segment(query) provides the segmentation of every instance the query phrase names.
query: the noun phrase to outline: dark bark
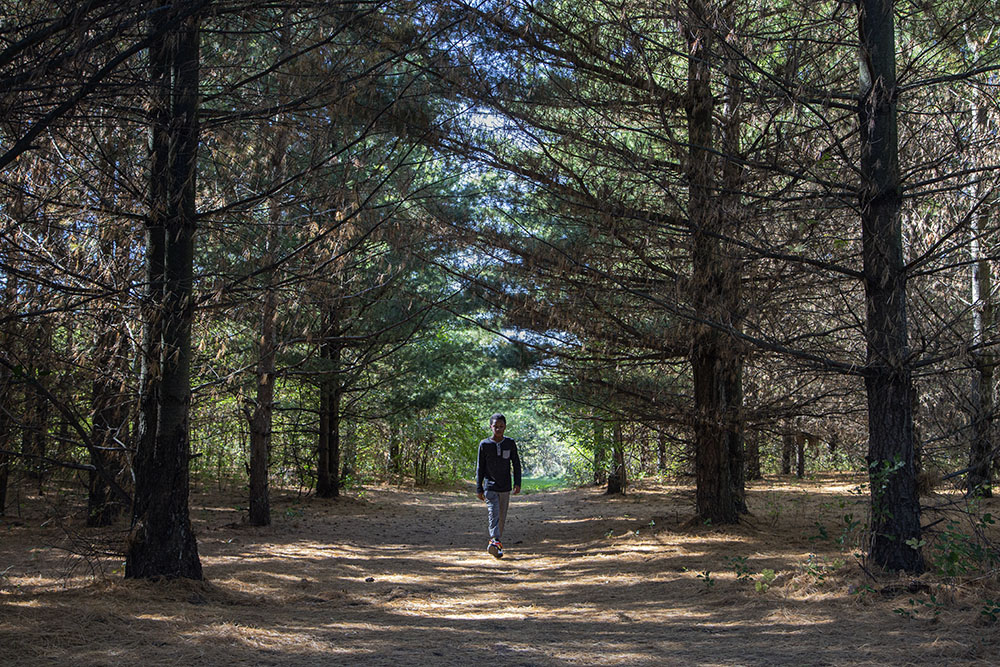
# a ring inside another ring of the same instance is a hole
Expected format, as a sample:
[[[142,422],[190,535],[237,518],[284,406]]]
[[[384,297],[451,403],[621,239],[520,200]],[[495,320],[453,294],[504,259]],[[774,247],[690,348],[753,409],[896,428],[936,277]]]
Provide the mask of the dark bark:
[[[402,465],[401,446],[402,434],[396,425],[389,426],[389,434],[388,471],[390,475],[400,475],[402,472]]]
[[[265,526],[271,524],[268,478],[274,399],[276,342],[275,323],[277,308],[274,290],[268,286],[265,291],[262,311],[256,382],[256,397],[250,427],[249,524],[255,526]]]
[[[342,344],[337,339],[340,334],[340,316],[336,307],[331,307],[328,312],[327,333],[321,347],[321,357],[326,362],[320,384],[320,420],[317,477],[317,496],[325,498],[334,498],[339,496],[340,438],[340,405],[343,391],[339,373],[341,364]]]
[[[614,494],[625,495],[627,488],[627,472],[625,462],[623,437],[621,424],[616,422],[613,429],[612,458],[612,465],[607,477],[607,486],[606,493],[610,495]]]
[[[32,384],[25,387],[25,408],[22,420],[22,438],[21,451],[25,456],[28,463],[25,468],[27,476],[37,482],[39,493],[43,492],[43,481],[45,469],[45,460],[47,452],[48,408],[48,403],[41,388]],[[38,369],[32,368],[27,371],[33,375],[38,375]],[[42,379],[38,376],[38,382],[43,383]]]
[[[731,338],[719,328],[733,327],[738,295],[738,267],[731,256],[727,257],[718,236],[726,223],[716,184],[713,133],[714,98],[711,89],[711,71],[710,62],[713,32],[705,23],[707,9],[701,2],[692,2],[685,32],[688,50],[688,83],[686,108],[689,144],[687,178],[689,194],[688,215],[692,236],[692,268],[691,293],[695,311],[701,321],[693,326],[690,358],[694,388],[694,428],[697,514],[703,519],[716,524],[737,523],[743,507],[742,438],[740,422],[742,362]]]
[[[781,473],[787,475],[791,473],[791,465],[793,456],[794,444],[794,433],[789,431],[782,434],[782,442]]]
[[[148,259],[150,291],[147,312],[153,333],[159,332],[159,341],[147,340],[146,354],[156,354],[146,361],[142,403],[144,411],[137,463],[133,526],[127,550],[125,573],[126,578],[202,578],[202,569],[188,513],[190,448],[189,436],[191,325],[194,310],[193,275],[197,151],[198,147],[199,16],[189,13],[150,50],[150,71],[152,79],[151,118],[151,186],[147,253],[162,255]],[[171,11],[179,15],[190,10],[194,3],[173,4]]]
[[[870,561],[883,568],[917,573],[925,568],[921,552],[906,542],[921,539],[920,512],[914,461],[914,438],[912,412],[912,380],[907,336],[906,283],[901,230],[901,194],[897,126],[897,86],[895,68],[894,21],[893,0],[862,0],[859,4],[860,69],[862,77],[858,112],[860,129],[862,186],[860,199],[863,265],[867,312],[866,329],[867,355],[865,378],[868,408],[869,444],[868,457],[872,504]]]
[[[807,437],[805,433],[800,431],[795,436],[796,468],[796,476],[800,479],[804,477],[805,471],[805,462]]]

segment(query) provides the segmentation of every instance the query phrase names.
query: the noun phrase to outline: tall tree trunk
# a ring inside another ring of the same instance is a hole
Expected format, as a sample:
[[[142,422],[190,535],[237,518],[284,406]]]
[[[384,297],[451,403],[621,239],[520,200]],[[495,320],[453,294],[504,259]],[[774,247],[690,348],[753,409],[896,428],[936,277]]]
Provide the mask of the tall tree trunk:
[[[714,99],[712,94],[710,58],[714,32],[706,23],[708,12],[703,2],[689,2],[688,24],[685,28],[688,52],[687,116],[689,147],[687,173],[688,191],[688,216],[692,234],[692,269],[691,290],[695,312],[700,320],[694,324],[690,356],[694,388],[694,428],[697,514],[703,519],[718,524],[737,523],[743,506],[742,442],[740,416],[742,363],[731,339],[719,327],[733,327],[735,290],[738,285],[738,269],[732,257],[727,258],[719,238],[725,222],[715,177],[713,126]]]
[[[317,496],[325,498],[334,498],[339,496],[340,436],[340,406],[342,394],[342,385],[340,376],[342,351],[342,343],[338,340],[340,335],[340,315],[336,305],[329,307],[326,334],[321,349],[321,356],[325,361],[320,388],[320,431],[318,461]]]
[[[277,311],[276,298],[273,288],[269,284],[265,289],[261,318],[260,339],[258,345],[258,361],[256,375],[256,398],[250,426],[249,525],[264,526],[271,524],[268,481],[269,459],[273,418],[276,343],[275,324]]]
[[[802,479],[805,473],[805,464],[807,436],[804,432],[800,431],[795,434],[796,466],[796,474],[797,478]]]
[[[196,2],[176,3],[158,21],[177,22],[150,50],[150,71],[152,79],[152,114],[150,216],[147,253],[163,253],[148,264],[153,328],[159,330],[159,350],[154,343],[144,351],[157,353],[149,362],[143,389],[153,395],[143,397],[143,408],[156,407],[155,430],[140,437],[136,483],[133,527],[127,550],[125,573],[126,578],[178,577],[202,579],[202,569],[189,516],[189,481],[190,449],[189,434],[191,330],[194,309],[193,276],[197,158],[198,145],[199,21]],[[144,418],[142,426],[148,430],[152,424]],[[162,283],[162,292],[157,292],[157,281]]]
[[[791,473],[791,466],[793,454],[795,438],[794,433],[790,430],[786,430],[782,435],[782,442],[781,473],[787,475]],[[790,429],[791,425],[786,425],[786,428]]]
[[[282,205],[277,192],[269,197],[268,226],[265,241],[265,251],[261,262],[266,269],[264,275],[264,298],[262,304],[256,380],[256,398],[251,422],[250,451],[250,472],[249,523],[255,526],[265,526],[271,524],[268,478],[272,433],[277,343],[276,331],[277,311],[277,297],[275,291],[275,272],[277,232],[283,218]],[[261,136],[270,136],[273,148],[271,152],[269,180],[271,184],[283,183],[287,175],[286,156],[290,140],[290,133],[285,117],[280,114],[262,125]],[[289,46],[288,10],[281,18],[281,60],[288,56]],[[287,104],[288,81],[281,76],[273,96],[279,104]]]
[[[906,542],[920,540],[920,511],[914,462],[914,439],[911,398],[912,382],[907,335],[906,282],[901,230],[901,197],[896,110],[898,93],[895,69],[894,4],[892,0],[859,0],[861,94],[858,109],[861,145],[861,208],[863,266],[867,311],[866,329],[867,355],[865,378],[868,408],[869,443],[868,456],[872,505],[870,559],[881,568],[918,573],[925,566],[920,551]]]
[[[625,495],[627,487],[627,473],[624,452],[624,444],[622,432],[622,427],[620,422],[615,422],[613,430],[612,457],[612,466],[607,477],[607,494],[616,494]]]

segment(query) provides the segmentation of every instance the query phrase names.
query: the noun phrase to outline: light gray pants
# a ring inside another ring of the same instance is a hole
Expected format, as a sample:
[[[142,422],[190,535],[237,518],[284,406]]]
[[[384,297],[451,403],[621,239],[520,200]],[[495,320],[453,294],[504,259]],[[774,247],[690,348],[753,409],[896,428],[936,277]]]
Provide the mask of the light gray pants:
[[[510,492],[498,492],[489,490],[484,493],[486,499],[488,511],[489,534],[492,539],[500,540],[503,532],[506,517],[509,504]]]

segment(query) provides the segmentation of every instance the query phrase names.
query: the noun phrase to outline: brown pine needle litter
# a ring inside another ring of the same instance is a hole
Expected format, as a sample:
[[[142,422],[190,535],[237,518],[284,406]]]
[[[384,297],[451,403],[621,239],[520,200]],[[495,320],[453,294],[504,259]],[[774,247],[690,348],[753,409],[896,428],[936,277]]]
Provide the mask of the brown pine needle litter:
[[[515,665],[991,665],[1000,653],[1000,592],[995,565],[956,573],[929,572],[920,576],[868,575],[858,557],[866,499],[857,477],[826,475],[807,480],[777,476],[748,489],[749,516],[738,527],[692,523],[691,486],[645,480],[624,497],[608,497],[593,487],[514,496],[504,541],[507,556],[499,561],[486,554],[485,511],[468,488],[427,491],[375,485],[337,501],[275,496],[272,527],[252,528],[242,525],[238,498],[206,494],[193,497],[192,509],[206,581],[124,581],[120,556],[108,547],[122,530],[83,528],[81,500],[55,506],[41,498],[26,498],[18,515],[0,520],[0,645],[3,665],[468,665],[478,663]],[[928,534],[927,557],[945,560],[977,526],[954,512],[947,492],[923,500],[942,509],[924,514],[925,525],[942,518]],[[978,511],[997,513],[998,501],[986,500]]]

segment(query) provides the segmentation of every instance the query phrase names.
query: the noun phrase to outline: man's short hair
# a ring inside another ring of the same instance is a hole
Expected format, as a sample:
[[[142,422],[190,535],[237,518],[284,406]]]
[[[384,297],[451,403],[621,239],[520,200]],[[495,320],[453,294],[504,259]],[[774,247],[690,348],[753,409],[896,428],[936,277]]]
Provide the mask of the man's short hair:
[[[489,422],[492,427],[497,421],[503,421],[506,425],[506,420],[504,415],[499,413],[494,413],[496,414],[491,415]]]

